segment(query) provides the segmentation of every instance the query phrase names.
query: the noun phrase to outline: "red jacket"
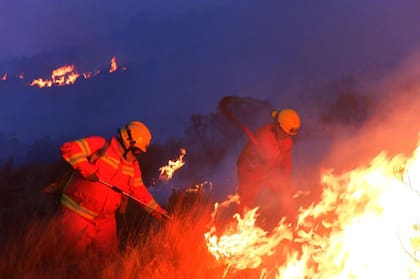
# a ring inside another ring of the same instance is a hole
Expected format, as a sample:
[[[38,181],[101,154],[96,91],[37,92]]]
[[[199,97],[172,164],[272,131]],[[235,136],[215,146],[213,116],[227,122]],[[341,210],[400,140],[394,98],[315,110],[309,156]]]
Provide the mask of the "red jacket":
[[[84,179],[81,174],[90,174],[95,172],[99,178],[109,183],[118,187],[125,192],[129,193],[135,197],[153,208],[159,208],[159,206],[143,183],[140,167],[138,161],[130,162],[126,161],[122,156],[119,149],[119,142],[114,136],[107,145],[106,139],[98,136],[93,136],[73,141],[64,143],[61,148],[63,158],[79,171],[74,174],[72,179],[66,187],[62,196],[62,205],[89,219],[97,217],[106,217],[114,214],[121,202],[121,195],[99,182],[94,182]],[[103,148],[104,153],[98,156],[98,151]],[[148,208],[144,208],[149,212],[152,210]]]
[[[254,180],[261,181],[269,176],[286,175],[290,175],[292,168],[292,147],[293,143],[291,137],[277,138],[275,134],[273,124],[266,124],[259,129],[253,134],[257,142],[256,146],[251,140],[245,146],[241,153],[237,163],[239,174],[245,173]]]

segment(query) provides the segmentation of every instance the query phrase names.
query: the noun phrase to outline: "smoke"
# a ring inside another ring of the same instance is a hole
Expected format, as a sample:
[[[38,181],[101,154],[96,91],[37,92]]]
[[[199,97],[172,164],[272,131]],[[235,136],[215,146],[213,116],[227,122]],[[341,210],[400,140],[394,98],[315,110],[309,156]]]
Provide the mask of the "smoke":
[[[296,108],[303,117],[302,133],[297,139],[295,151],[297,169],[308,168],[318,170],[320,164],[329,166],[345,164],[356,156],[351,150],[364,147],[363,153],[372,148],[369,139],[360,140],[341,161],[327,154],[345,152],[344,144],[362,136],[361,127],[376,131],[372,114],[381,115],[378,103],[389,92],[388,97],[394,97],[383,81],[370,82],[356,85],[356,104],[364,104],[371,100],[378,105],[368,104],[368,115],[357,122],[343,115],[338,97],[342,94],[324,85],[340,77],[358,73],[357,83],[364,74],[383,75],[383,67],[390,66],[418,41],[416,5],[386,4],[379,6],[365,1],[329,2],[322,5],[302,3],[287,4],[269,0],[256,2],[231,0],[221,3],[205,0],[156,1],[146,4],[131,0],[118,2],[74,1],[57,5],[50,0],[35,3],[25,0],[17,4],[12,1],[0,11],[0,23],[9,33],[3,39],[0,47],[4,47],[8,56],[18,53],[36,53],[63,46],[67,48],[81,44],[90,47],[78,49],[73,55],[58,49],[60,60],[46,55],[32,56],[20,70],[28,74],[34,68],[42,64],[42,73],[37,69],[32,73],[42,76],[54,68],[66,64],[86,61],[85,67],[91,69],[112,55],[123,58],[122,63],[129,61],[128,72],[112,81],[97,80],[66,89],[61,88],[43,91],[6,85],[1,85],[1,132],[30,141],[47,135],[56,136],[111,132],[128,120],[142,118],[154,131],[154,140],[180,134],[191,113],[208,113],[220,97],[229,94],[267,98],[278,108],[289,106]],[[331,122],[321,121],[321,114]],[[325,84],[316,84],[316,80],[323,80]],[[92,102],[97,109],[90,109]],[[380,117],[376,124],[382,124]]]
[[[300,87],[290,88],[272,101],[273,108],[294,107],[302,117],[302,128],[299,135],[295,139],[293,154],[294,163],[293,176],[296,189],[309,190],[318,189],[320,185],[320,173],[326,169],[332,169],[336,172],[341,172],[366,165],[380,153],[385,152],[390,156],[394,156],[400,153],[411,154],[417,144],[419,132],[419,124],[418,108],[420,104],[420,83],[418,79],[420,68],[416,63],[420,52],[416,52],[401,61],[398,66],[390,70],[379,79],[348,78],[340,80],[332,80],[327,83],[317,84],[304,84]],[[247,139],[245,135],[241,135],[217,166],[211,170],[207,169],[206,178],[214,183],[217,199],[222,200],[229,194],[234,194],[237,190],[236,161]],[[250,113],[241,113],[256,119],[260,118],[257,126],[265,122],[269,121],[269,117],[263,118],[263,113]],[[248,98],[241,97],[242,102]],[[253,100],[258,103],[258,98]],[[258,127],[254,125],[252,130]]]
[[[420,83],[418,79],[420,68],[417,64],[420,52],[416,52],[401,61],[399,66],[389,71],[383,78],[376,80],[367,80],[361,81],[357,92],[360,100],[366,102],[364,106],[358,106],[349,111],[344,107],[336,108],[340,111],[346,111],[349,117],[356,120],[344,123],[338,120],[329,122],[322,121],[321,115],[332,108],[327,106],[310,107],[307,102],[308,113],[303,113],[307,118],[303,119],[304,126],[300,140],[295,145],[295,158],[297,162],[294,172],[298,186],[305,188],[316,187],[319,183],[320,174],[323,169],[332,169],[337,172],[345,171],[366,165],[381,152],[385,152],[388,156],[394,156],[398,154],[411,155],[415,148],[419,137],[419,113],[420,97],[419,93]],[[331,100],[337,100],[337,96],[328,95]],[[314,100],[313,104],[321,104]],[[358,118],[362,113],[366,116]],[[364,111],[359,110],[363,107]]]

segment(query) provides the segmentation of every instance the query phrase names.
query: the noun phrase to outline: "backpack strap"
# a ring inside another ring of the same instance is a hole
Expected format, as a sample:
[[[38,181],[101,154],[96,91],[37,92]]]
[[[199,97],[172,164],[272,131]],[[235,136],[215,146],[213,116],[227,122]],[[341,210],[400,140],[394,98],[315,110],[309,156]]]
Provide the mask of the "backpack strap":
[[[96,151],[92,154],[89,157],[88,155],[88,160],[91,164],[95,163],[98,159],[104,155],[110,144],[111,140],[109,139],[108,138],[105,142],[104,146],[103,146]]]

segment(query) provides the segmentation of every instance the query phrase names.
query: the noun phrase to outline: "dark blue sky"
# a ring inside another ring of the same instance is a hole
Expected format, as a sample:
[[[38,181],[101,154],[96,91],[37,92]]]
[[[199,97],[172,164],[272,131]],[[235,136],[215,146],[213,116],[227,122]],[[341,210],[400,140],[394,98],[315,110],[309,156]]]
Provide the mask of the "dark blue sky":
[[[223,1],[189,0],[154,1],[145,5],[142,1],[83,1],[23,0],[19,1],[2,1],[0,12],[1,39],[0,50],[0,72],[39,71],[39,76],[48,77],[47,73],[59,65],[72,63],[90,69],[106,65],[111,55],[116,55],[129,70],[114,77],[108,76],[69,88],[59,88],[43,91],[9,82],[7,86],[0,84],[0,134],[30,141],[47,135],[51,137],[87,135],[93,133],[110,133],[124,123],[133,119],[142,120],[149,124],[157,142],[172,135],[181,135],[191,113],[208,113],[214,111],[221,96],[230,95],[250,96],[268,100],[277,106],[294,106],[304,114],[319,96],[301,89],[319,83],[326,83],[351,76],[357,79],[380,79],[400,64],[402,60],[416,52],[420,43],[420,1],[365,0],[321,1],[227,0]]]
[[[2,41],[0,45],[0,58],[7,58],[24,55],[29,56],[47,50],[64,47],[95,44],[99,40],[106,39],[113,33],[124,27],[132,17],[140,13],[150,14],[158,18],[172,17],[198,7],[205,6],[206,0],[168,1],[138,1],[134,0],[108,1],[90,0],[86,1],[80,0],[69,1],[39,0],[35,1],[29,0],[12,1],[1,0],[0,21]]]

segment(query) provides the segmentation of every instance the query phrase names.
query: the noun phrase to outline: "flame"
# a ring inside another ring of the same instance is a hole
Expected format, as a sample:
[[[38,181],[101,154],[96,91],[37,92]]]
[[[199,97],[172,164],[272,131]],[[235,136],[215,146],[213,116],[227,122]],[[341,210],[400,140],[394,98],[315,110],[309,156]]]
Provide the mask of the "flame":
[[[81,75],[84,79],[88,79],[101,73],[101,71],[97,70],[93,72],[85,72],[81,74],[78,73],[74,64],[62,66],[52,71],[51,77],[46,79],[40,78],[34,79],[29,85],[33,87],[37,86],[40,88],[56,86],[62,86],[71,85],[75,83]],[[111,65],[109,71],[111,73],[116,72],[119,68],[119,67],[117,63],[117,59],[114,55],[111,60]],[[16,75],[18,79],[22,80],[25,78],[23,72]],[[8,74],[6,73],[2,76],[0,76],[0,80],[7,80]],[[123,71],[127,70],[127,67],[123,66],[120,69]]]
[[[216,227],[212,226],[209,232],[204,235],[209,252],[219,261],[226,265],[226,271],[230,268],[237,270],[250,269],[254,269],[260,266],[263,261],[263,257],[273,255],[280,242],[292,239],[292,232],[289,226],[282,222],[280,222],[270,235],[261,228],[255,225],[258,214],[257,213],[258,207],[251,210],[246,211],[243,218],[237,213],[232,217],[237,221],[228,225],[221,236],[217,235]],[[228,200],[223,202],[220,207],[225,207],[234,202],[238,203],[239,195],[230,196]],[[212,216],[214,220],[219,207],[218,203],[216,203],[214,212]]]
[[[33,80],[30,86],[38,86],[39,88],[48,87],[52,87],[53,85],[60,86],[69,85],[74,84],[79,77],[80,75],[75,70],[75,66],[73,65],[66,65],[54,70],[53,71],[51,75],[51,79],[43,80],[45,79],[40,78]]]
[[[114,57],[116,56],[112,57],[111,62],[111,66],[109,70],[110,73],[115,72],[118,68],[116,57]]]
[[[210,252],[215,256],[217,260],[222,260],[227,262],[229,266],[239,270],[250,268],[252,269],[258,267],[262,262],[263,256],[274,254],[276,246],[283,240],[292,238],[292,234],[285,225],[280,226],[275,229],[275,233],[271,236],[267,236],[267,232],[255,225],[257,207],[245,213],[244,218],[237,214],[233,215],[237,222],[237,226],[232,226],[227,229],[221,237],[216,236],[216,231],[214,227],[205,235]]]
[[[91,77],[92,76],[91,72],[87,72],[82,74],[85,80],[86,79],[87,79]]]
[[[300,210],[296,225],[291,227],[285,224],[285,219],[281,220],[273,231],[268,233],[255,225],[257,208],[245,213],[243,218],[235,214],[237,226],[231,226],[216,237],[215,224],[205,236],[208,249],[220,263],[233,270],[261,268],[260,278],[268,278],[270,273],[277,278],[420,278],[420,167],[419,144],[410,159],[400,154],[390,159],[383,151],[366,166],[351,170],[340,175],[334,174],[333,170],[325,171],[321,176],[323,191],[320,201]],[[261,260],[263,255],[267,257],[284,248],[293,247],[280,257],[278,252],[272,261]],[[286,245],[287,241],[292,241],[293,245]]]
[[[174,172],[182,167],[186,163],[182,160],[186,154],[186,149],[181,147],[180,151],[180,155],[176,161],[169,160],[168,164],[159,168],[160,172],[158,180],[165,181],[169,181],[172,177]]]

